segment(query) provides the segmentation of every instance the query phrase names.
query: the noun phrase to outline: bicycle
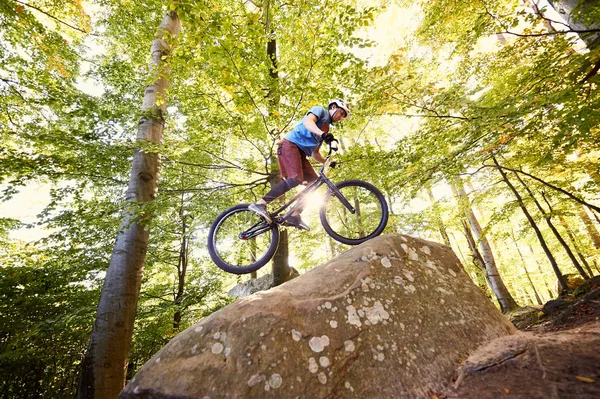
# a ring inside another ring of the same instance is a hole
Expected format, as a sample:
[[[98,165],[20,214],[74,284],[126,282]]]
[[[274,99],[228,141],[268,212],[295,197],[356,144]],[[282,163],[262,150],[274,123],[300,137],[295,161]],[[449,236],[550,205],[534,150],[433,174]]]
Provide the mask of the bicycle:
[[[270,214],[273,223],[268,224],[265,220],[248,209],[248,204],[238,204],[222,212],[211,225],[208,236],[208,251],[215,264],[224,271],[236,274],[242,274],[254,272],[269,262],[277,250],[280,235],[278,226],[286,226],[286,218],[302,205],[307,196],[323,185],[328,187],[319,213],[322,226],[332,238],[344,244],[357,245],[381,234],[387,223],[389,215],[388,206],[382,193],[372,184],[359,180],[348,180],[335,184],[326,177],[326,172],[332,163],[331,156],[338,148],[335,139],[329,146],[329,152],[318,173],[319,177],[279,208]]]

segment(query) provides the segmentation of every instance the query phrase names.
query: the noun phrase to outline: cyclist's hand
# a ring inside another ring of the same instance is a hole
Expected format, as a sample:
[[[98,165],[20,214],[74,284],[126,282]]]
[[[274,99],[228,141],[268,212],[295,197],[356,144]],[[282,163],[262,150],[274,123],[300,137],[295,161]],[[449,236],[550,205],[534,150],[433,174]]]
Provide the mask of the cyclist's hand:
[[[330,144],[331,144],[331,142],[335,140],[335,137],[330,133],[323,133],[321,136],[321,137],[325,143]]]

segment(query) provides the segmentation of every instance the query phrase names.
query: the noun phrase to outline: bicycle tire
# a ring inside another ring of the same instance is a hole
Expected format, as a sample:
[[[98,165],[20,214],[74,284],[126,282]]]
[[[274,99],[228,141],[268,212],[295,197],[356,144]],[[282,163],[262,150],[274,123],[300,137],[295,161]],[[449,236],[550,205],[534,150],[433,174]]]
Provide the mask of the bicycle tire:
[[[277,225],[268,226],[259,216],[248,210],[248,204],[239,204],[225,210],[215,219],[210,228],[208,235],[208,251],[213,262],[224,271],[235,274],[244,274],[253,272],[259,269],[270,261],[276,252],[279,241],[279,230]],[[264,225],[265,231],[255,238],[259,239],[242,240],[238,234],[254,225],[260,223]]]
[[[357,245],[381,234],[386,227],[389,216],[389,209],[384,196],[376,187],[369,183],[359,180],[347,180],[336,184],[337,188],[348,201],[358,210],[353,216],[334,194],[331,190],[328,190],[320,211],[320,220],[327,234],[339,242],[349,245]]]

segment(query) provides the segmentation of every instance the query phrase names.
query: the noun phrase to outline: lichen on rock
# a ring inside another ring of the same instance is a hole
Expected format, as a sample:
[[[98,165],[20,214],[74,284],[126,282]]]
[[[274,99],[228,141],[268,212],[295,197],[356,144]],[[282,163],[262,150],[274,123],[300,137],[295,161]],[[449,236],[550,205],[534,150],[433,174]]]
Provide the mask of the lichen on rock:
[[[430,398],[429,393],[445,385],[457,364],[482,344],[515,331],[511,325],[463,272],[459,261],[447,246],[398,234],[392,234],[375,238],[347,251],[329,262],[277,287],[239,300],[202,320],[177,336],[148,361],[121,393],[121,399],[156,398],[282,398],[356,398],[359,393],[361,398]]]

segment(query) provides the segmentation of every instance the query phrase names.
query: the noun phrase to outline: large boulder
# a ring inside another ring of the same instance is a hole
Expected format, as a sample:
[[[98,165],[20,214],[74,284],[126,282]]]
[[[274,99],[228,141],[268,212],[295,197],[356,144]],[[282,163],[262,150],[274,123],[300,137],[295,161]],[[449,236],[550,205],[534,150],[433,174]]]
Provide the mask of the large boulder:
[[[514,332],[514,327],[470,280],[454,253],[447,246],[397,234],[372,239],[299,277],[275,288],[242,299],[209,316],[178,335],[146,363],[121,393],[121,398],[302,398],[426,398],[446,385],[456,366],[482,344]]]

